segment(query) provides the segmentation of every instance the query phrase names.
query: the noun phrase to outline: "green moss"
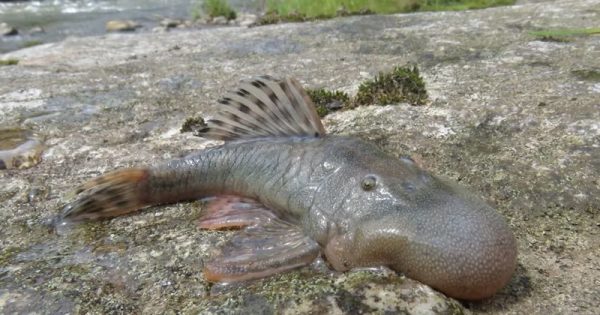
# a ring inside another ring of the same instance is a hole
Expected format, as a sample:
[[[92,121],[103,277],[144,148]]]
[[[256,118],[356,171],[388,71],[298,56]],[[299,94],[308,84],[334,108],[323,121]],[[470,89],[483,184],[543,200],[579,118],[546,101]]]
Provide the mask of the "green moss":
[[[198,7],[196,9],[192,14],[195,20],[200,16],[198,8],[207,15],[211,18],[222,16],[228,20],[232,20],[237,18],[237,14],[231,7],[226,0],[206,0]]]
[[[213,295],[211,299],[205,299],[201,301],[199,307],[209,313],[213,312],[218,313],[224,312],[225,313],[263,314],[272,312],[281,313],[282,309],[286,309],[295,304],[305,301],[310,301],[319,297],[333,294],[336,290],[334,283],[332,278],[326,276],[315,274],[315,272],[307,268],[303,268],[289,272],[278,274],[268,278],[259,280],[240,286],[234,286],[230,289],[225,288],[225,292],[220,292]]]
[[[315,89],[305,89],[308,95],[314,103],[317,113],[321,117],[336,111],[341,111],[363,105],[384,105],[405,102],[415,105],[423,105],[427,100],[427,94],[424,81],[420,75],[417,66],[409,67],[402,67],[398,66],[389,72],[380,72],[375,79],[366,81],[359,86],[359,90],[356,96],[352,98],[347,93],[336,90],[328,90],[323,88]],[[198,131],[206,127],[206,123],[201,116],[187,118],[180,129],[180,133],[193,132],[195,136],[199,136]]]
[[[571,38],[575,37],[588,36],[596,34],[600,34],[600,28],[589,28],[585,29],[562,29],[546,30],[532,31],[528,33],[535,37],[539,40],[545,41],[564,42],[568,42]]]
[[[594,69],[582,69],[578,70],[574,70],[570,72],[578,78],[578,79],[588,81],[600,81],[600,70]]]
[[[321,1],[303,0],[268,0],[266,4],[268,13],[261,24],[270,24],[284,21],[288,22],[293,19],[292,15],[303,16],[305,20],[328,18],[339,16],[376,13],[381,14],[388,14],[404,12],[425,11],[457,10],[478,9],[496,6],[515,4],[515,0],[383,0],[379,1],[363,0],[325,0]]]
[[[43,44],[44,43],[40,40],[30,40],[23,43],[22,47],[25,48],[31,47]]]
[[[198,134],[198,131],[206,127],[207,125],[204,119],[200,116],[195,116],[197,117],[191,117],[186,119],[182,126],[180,130],[180,133],[193,132],[195,136],[196,135]]]
[[[2,266],[8,264],[12,259],[16,255],[21,252],[21,249],[17,247],[8,247],[0,251],[0,266]]]
[[[0,60],[0,66],[5,66],[16,65],[20,62],[19,61],[18,59],[12,59],[12,58],[10,59]]]
[[[267,13],[260,17],[256,23],[256,25],[263,25],[274,24],[284,22],[290,23],[312,21],[317,20],[330,19],[338,16],[342,16],[363,15],[373,14],[374,12],[368,9],[364,9],[357,11],[350,11],[342,9],[332,13],[312,15],[309,15],[305,13],[297,11],[293,11],[289,13],[282,14],[275,10],[268,11]]]
[[[457,11],[488,8],[491,7],[511,5],[515,4],[516,0],[427,0],[425,1],[418,1],[423,4],[417,9],[420,11]]]
[[[336,303],[344,314],[373,314],[376,310],[363,303],[363,299],[360,295],[356,295],[344,289],[340,289],[336,294]]]
[[[259,288],[259,292],[265,292],[265,298],[270,302],[277,304],[287,299],[291,296],[296,296],[300,295],[306,298],[310,298],[322,295],[327,293],[331,293],[335,291],[332,279],[324,276],[317,275],[309,270],[304,269],[278,275],[266,281],[261,282],[261,286]]]
[[[346,93],[339,91],[332,91],[324,89],[307,89],[308,94],[314,103],[318,114],[321,118],[334,111],[347,109],[363,105],[371,105],[375,104],[384,105],[405,102],[415,105],[423,105],[427,100],[427,94],[424,81],[420,75],[417,67],[395,67],[391,72],[380,72],[375,79],[363,82],[359,87],[358,93],[354,98],[350,98]]]
[[[100,240],[108,234],[107,226],[106,222],[98,221],[90,221],[81,223],[74,227],[72,232],[73,234],[73,239],[79,240],[86,244],[94,244]]]
[[[270,11],[263,15],[257,20],[256,25],[262,25],[275,24],[283,22],[293,23],[298,22],[302,22],[314,20],[318,19],[315,17],[308,18],[304,13],[293,12],[288,14],[280,14],[275,11]],[[321,19],[326,19],[331,17],[324,16],[320,16]]]
[[[420,76],[418,68],[415,66],[413,67],[396,67],[390,72],[385,73],[381,72],[377,75],[375,79],[364,82],[359,87],[358,93],[353,101],[355,105],[363,105],[378,104],[383,105],[403,102],[407,102],[414,105],[421,105],[425,103],[427,99],[427,94],[423,78]]]
[[[323,117],[329,113],[335,111],[342,109],[349,106],[350,102],[350,97],[346,93],[339,91],[332,91],[324,89],[307,89],[307,92],[313,102],[320,117]]]
[[[463,308],[459,302],[455,300],[450,300],[448,303],[448,308],[444,314],[453,315],[464,315],[465,313]]]

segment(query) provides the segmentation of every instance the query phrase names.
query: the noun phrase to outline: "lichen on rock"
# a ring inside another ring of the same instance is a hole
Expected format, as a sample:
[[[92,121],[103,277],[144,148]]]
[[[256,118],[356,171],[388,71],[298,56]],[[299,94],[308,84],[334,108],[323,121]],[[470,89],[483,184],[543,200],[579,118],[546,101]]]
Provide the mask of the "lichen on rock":
[[[332,313],[344,310],[391,310],[414,297],[415,312],[440,313],[438,305],[445,305],[446,313],[505,314],[541,313],[594,314],[600,307],[597,291],[600,239],[597,232],[600,219],[600,136],[598,102],[600,86],[593,72],[600,68],[600,43],[597,35],[574,36],[566,42],[541,41],[528,32],[552,28],[590,29],[599,18],[596,0],[521,1],[519,6],[456,12],[355,16],[305,23],[271,25],[258,28],[230,27],[167,33],[112,33],[100,37],[74,38],[0,55],[0,60],[17,59],[19,64],[0,68],[0,125],[28,128],[46,136],[43,162],[30,169],[0,171],[0,313],[217,313],[253,311]],[[430,171],[459,181],[489,201],[508,221],[518,239],[519,265],[511,283],[488,301],[460,304],[400,275],[371,272],[328,273],[305,268],[217,294],[201,275],[204,262],[230,236],[229,232],[200,231],[195,222],[205,208],[200,201],[152,207],[129,216],[56,230],[52,223],[76,186],[104,172],[123,167],[153,164],[182,156],[214,144],[179,130],[187,117],[194,115],[208,118],[218,110],[217,99],[237,86],[239,80],[263,74],[295,77],[305,86],[356,95],[361,83],[397,65],[416,64],[427,88],[427,106],[362,106],[329,114],[323,119],[329,134],[360,136],[396,156],[411,155]]]

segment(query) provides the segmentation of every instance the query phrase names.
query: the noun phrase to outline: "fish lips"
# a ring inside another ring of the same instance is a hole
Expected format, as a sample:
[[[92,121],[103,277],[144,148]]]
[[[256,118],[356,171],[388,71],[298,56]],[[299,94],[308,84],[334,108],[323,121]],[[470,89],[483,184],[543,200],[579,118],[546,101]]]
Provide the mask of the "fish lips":
[[[352,266],[385,265],[414,279],[422,282],[452,297],[470,300],[477,300],[491,296],[507,284],[515,270],[517,253],[516,242],[512,232],[502,216],[478,198],[459,188],[445,193],[439,193],[425,204],[409,209],[397,209],[382,217],[364,222],[358,226],[352,238],[353,257],[347,259]]]

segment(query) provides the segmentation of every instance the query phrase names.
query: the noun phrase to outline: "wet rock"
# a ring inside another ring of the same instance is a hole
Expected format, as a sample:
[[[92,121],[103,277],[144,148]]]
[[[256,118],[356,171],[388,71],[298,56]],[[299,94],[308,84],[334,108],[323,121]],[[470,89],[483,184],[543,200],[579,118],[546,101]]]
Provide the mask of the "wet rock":
[[[173,28],[185,25],[183,20],[166,18],[162,20],[161,20],[159,24],[166,29]]]
[[[41,161],[41,155],[43,148],[42,140],[31,131],[29,130],[18,128],[0,128],[0,169],[22,169],[29,168],[37,164]]]
[[[8,25],[7,23],[0,23],[0,36],[13,36],[18,34],[19,33],[17,29]]]
[[[211,24],[221,25],[225,25],[228,24],[229,20],[226,17],[222,16],[219,16],[212,18],[210,21]]]
[[[105,27],[107,32],[131,32],[142,26],[140,24],[134,21],[128,20],[111,20],[107,22]]]
[[[0,126],[20,125],[43,133],[48,138],[41,163],[31,169],[0,171],[0,313],[171,313],[284,313],[371,312],[378,313],[430,312],[436,305],[460,314],[453,301],[401,276],[367,272],[331,273],[305,268],[218,293],[202,276],[202,265],[231,233],[198,230],[195,222],[205,209],[200,201],[157,206],[117,219],[55,228],[52,223],[76,186],[102,173],[122,167],[156,164],[216,144],[178,131],[189,116],[210,118],[218,108],[217,99],[236,86],[238,80],[262,74],[296,77],[304,86],[356,94],[361,82],[397,65],[418,64],[430,101],[422,106],[366,106],[327,115],[323,121],[329,133],[358,136],[375,143],[395,156],[410,155],[431,172],[458,180],[489,201],[507,219],[518,240],[520,265],[508,286],[489,300],[462,304],[466,312],[493,314],[594,314],[599,307],[598,282],[600,202],[600,138],[598,102],[600,88],[596,74],[600,66],[599,36],[575,36],[567,42],[538,41],[529,31],[544,29],[590,29],[598,26],[597,0],[534,2],[483,10],[351,17],[323,21],[249,28],[227,27],[158,34],[146,33],[70,39],[40,48],[25,49],[2,55],[0,59],[19,59],[18,67],[0,67]]]
[[[164,33],[168,32],[169,29],[165,27],[161,26],[159,26],[152,28],[151,32],[152,31],[154,33]]]
[[[39,26],[35,26],[29,30],[29,33],[30,35],[34,35],[38,34],[45,33],[45,29],[43,27]]]
[[[244,14],[242,13],[237,15],[235,22],[238,25],[244,27],[248,27],[254,25],[255,25],[258,19],[257,15],[253,14]]]

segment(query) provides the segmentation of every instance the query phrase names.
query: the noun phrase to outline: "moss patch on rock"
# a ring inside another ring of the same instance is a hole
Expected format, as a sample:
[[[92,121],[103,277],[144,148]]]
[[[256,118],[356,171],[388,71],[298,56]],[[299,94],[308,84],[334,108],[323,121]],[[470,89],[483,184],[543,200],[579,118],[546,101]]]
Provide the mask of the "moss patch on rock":
[[[203,3],[193,10],[193,18],[196,19],[201,16],[200,11],[205,13],[208,17],[213,18],[221,16],[225,17],[228,20],[233,20],[237,18],[237,14],[231,7],[226,0],[205,0]]]
[[[343,8],[342,8],[333,13],[322,14],[314,15],[310,15],[298,11],[294,11],[289,13],[282,13],[275,10],[271,10],[267,12],[259,18],[255,24],[257,26],[281,23],[285,22],[289,23],[313,21],[318,20],[330,19],[336,17],[349,16],[374,14],[375,12],[369,9],[363,9],[355,11],[349,11]]]
[[[382,105],[395,104],[405,102],[414,105],[422,105],[426,103],[427,99],[427,93],[424,80],[420,75],[417,66],[410,67],[398,66],[389,72],[380,72],[374,79],[365,81],[361,83],[357,94],[352,98],[342,91],[333,91],[325,89],[308,89],[307,92],[316,106],[317,112],[321,118],[332,112],[356,107],[364,105]]]
[[[412,105],[422,105],[426,103],[427,99],[427,93],[424,80],[421,76],[417,66],[398,66],[387,72],[380,72],[374,79],[365,81],[361,83],[357,94],[353,98],[343,91],[321,88],[305,90],[313,102],[317,112],[320,117],[324,117],[330,113],[354,108],[358,106],[367,105],[385,105],[401,103],[408,103]],[[186,119],[181,128],[180,133],[191,132],[196,136],[199,136],[198,131],[207,126],[205,120],[199,116],[194,116]]]
[[[20,60],[11,58],[11,59],[0,60],[0,66],[5,66],[16,65],[20,62],[18,61]]]
[[[574,37],[589,36],[591,35],[600,34],[600,28],[586,28],[582,29],[564,29],[542,30],[532,31],[528,33],[533,36],[537,39],[542,41],[563,42],[567,42],[571,41]]]
[[[258,25],[262,25],[283,22],[300,22],[321,19],[326,19],[341,16],[372,14],[388,14],[421,11],[454,11],[476,9],[515,4],[516,0],[412,0],[378,1],[357,0],[353,1],[337,0],[327,0],[318,2],[307,0],[298,0],[290,1],[270,0],[266,3],[268,12],[259,20]]]
[[[319,89],[307,89],[307,92],[313,102],[320,117],[323,117],[329,113],[335,111],[348,107],[350,103],[350,97],[345,93],[341,91],[333,91],[321,88]]]
[[[576,70],[572,70],[571,73],[576,77],[581,80],[588,81],[600,81],[600,69],[580,69]]]
[[[420,105],[425,104],[427,97],[427,93],[424,81],[420,74],[417,66],[411,67],[396,67],[390,72],[380,72],[374,79],[362,83],[359,87],[358,92],[353,101],[354,105],[387,104],[406,102],[416,105]]]
[[[34,39],[35,40],[30,40],[23,43],[22,47],[25,48],[31,47],[43,44],[43,41]]]
[[[0,251],[0,266],[3,266],[9,263],[12,258],[20,252],[22,251],[20,248],[16,247],[9,247]]]
[[[180,130],[180,133],[192,132],[194,135],[198,136],[198,131],[206,127],[207,125],[204,119],[200,116],[193,116],[195,117],[190,117],[185,120]]]

